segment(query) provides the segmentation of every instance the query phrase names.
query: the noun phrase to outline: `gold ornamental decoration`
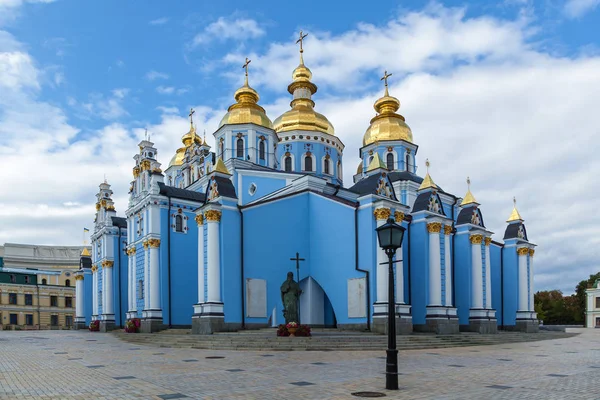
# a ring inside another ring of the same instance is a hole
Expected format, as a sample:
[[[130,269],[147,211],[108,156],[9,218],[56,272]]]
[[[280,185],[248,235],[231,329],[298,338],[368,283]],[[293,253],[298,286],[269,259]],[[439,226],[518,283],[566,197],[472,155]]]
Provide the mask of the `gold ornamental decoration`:
[[[442,224],[439,222],[434,222],[432,223],[428,223],[427,226],[427,231],[430,233],[439,233],[441,232]]]
[[[535,251],[534,249],[530,249],[529,252],[529,256],[532,257],[534,256]]]
[[[142,242],[144,249],[147,249],[148,247],[148,240],[146,240]]]
[[[404,220],[404,213],[397,211],[395,211],[394,216],[396,222],[400,222]]]
[[[76,275],[75,278],[76,281],[80,280],[84,280],[84,276],[82,275]]]
[[[204,224],[204,216],[202,214],[198,214],[197,216],[196,214],[195,220],[199,227],[200,226]]]
[[[449,235],[451,234],[453,229],[451,225],[444,225],[444,233],[445,235]]]
[[[475,234],[477,235],[472,235],[469,237],[471,244],[481,244],[483,241],[483,235],[479,234]]]
[[[95,207],[96,205],[96,211],[99,211],[101,207],[100,203],[96,203]]]
[[[140,172],[140,168],[136,166],[136,167],[133,168],[133,174],[134,178],[137,178],[139,176]]]
[[[484,240],[485,244],[485,246],[489,246],[491,243],[492,239],[490,237],[486,237]]]
[[[97,265],[92,265],[91,269],[92,273],[93,273],[97,272],[98,268]]]
[[[114,263],[115,262],[106,260],[102,262],[102,267],[105,268],[112,268],[114,264]]]
[[[160,239],[149,239],[148,242],[148,246],[151,248],[158,248],[160,245]]]
[[[222,214],[221,211],[215,210],[209,210],[205,212],[205,214],[207,221],[212,222],[219,222],[221,219]]]
[[[374,216],[376,220],[387,220],[391,215],[391,210],[388,208],[378,208],[374,210]]]
[[[525,247],[522,247],[517,249],[517,254],[520,256],[525,256],[529,254],[529,249]]]

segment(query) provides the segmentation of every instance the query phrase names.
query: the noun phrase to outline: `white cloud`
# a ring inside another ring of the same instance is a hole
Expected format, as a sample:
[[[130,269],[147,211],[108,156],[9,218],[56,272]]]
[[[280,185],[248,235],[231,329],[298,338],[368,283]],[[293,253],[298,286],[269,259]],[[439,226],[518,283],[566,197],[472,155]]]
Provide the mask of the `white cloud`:
[[[147,80],[152,81],[159,79],[169,79],[169,75],[165,73],[162,73],[154,70],[150,70],[145,76]]]
[[[587,13],[593,11],[600,4],[600,0],[567,0],[564,7],[565,14],[570,18],[577,18],[582,16]]]
[[[177,107],[171,106],[173,107],[160,106],[155,108],[158,110],[163,114],[177,114],[179,113],[179,109]]]
[[[156,91],[160,94],[169,95],[175,94],[180,95],[187,93],[189,90],[189,88],[177,88],[170,86],[161,86],[163,85],[156,87]]]
[[[15,51],[11,52],[0,52],[0,88],[15,90],[19,90],[26,87],[39,89],[39,84],[38,80],[39,72],[35,66],[29,54],[22,52]]]
[[[99,93],[91,93],[87,101],[78,102],[77,100],[71,97],[67,97],[67,104],[75,110],[79,117],[88,119],[93,118],[101,118],[110,121],[117,120],[128,115],[129,114],[124,107],[123,103],[130,89],[124,88],[119,88],[111,90],[111,96],[106,96]]]
[[[126,88],[118,88],[112,90],[112,93],[116,98],[121,99],[125,98],[130,91],[130,89]]]
[[[26,3],[51,3],[56,0],[0,0],[0,26],[7,22],[15,20],[18,15],[19,10],[22,5]]]
[[[162,17],[162,18],[155,19],[150,21],[149,24],[152,25],[162,25],[166,24],[169,20],[170,19],[166,17]]]
[[[222,41],[233,39],[243,41],[252,38],[256,38],[265,35],[265,30],[259,26],[258,22],[252,19],[227,17],[220,17],[218,20],[206,26],[203,32],[196,35],[193,40],[193,46],[195,46],[209,43],[215,40]]]

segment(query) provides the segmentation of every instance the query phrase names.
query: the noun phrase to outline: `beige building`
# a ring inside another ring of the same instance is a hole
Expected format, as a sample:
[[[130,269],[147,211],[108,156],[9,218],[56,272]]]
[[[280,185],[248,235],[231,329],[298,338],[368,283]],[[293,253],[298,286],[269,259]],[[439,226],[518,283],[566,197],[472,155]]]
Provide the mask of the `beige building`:
[[[73,326],[75,315],[75,277],[74,272],[79,269],[80,254],[89,254],[89,249],[81,246],[43,246],[12,244],[6,244],[0,247],[0,329],[68,329]]]
[[[600,328],[600,280],[596,280],[596,281],[592,287],[586,290],[587,297],[586,308],[586,326],[589,328]]]

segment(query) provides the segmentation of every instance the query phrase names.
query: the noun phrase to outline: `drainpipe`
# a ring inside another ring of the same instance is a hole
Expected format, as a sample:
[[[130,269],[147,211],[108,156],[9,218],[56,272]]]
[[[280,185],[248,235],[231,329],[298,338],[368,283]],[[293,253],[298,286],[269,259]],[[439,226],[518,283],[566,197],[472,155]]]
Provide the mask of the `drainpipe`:
[[[171,247],[170,243],[171,233],[171,225],[172,221],[171,214],[171,197],[167,195],[168,201],[168,218],[169,224],[168,222],[167,243],[167,252],[168,254],[167,267],[168,283],[167,281],[168,295],[168,311],[169,317],[168,324],[169,328],[172,328],[172,317],[171,312],[172,308],[171,293]]]
[[[409,282],[408,287],[408,304],[411,305],[412,303],[412,294],[411,271],[411,236],[410,232],[412,224],[412,217],[408,223],[407,233],[408,237],[408,241],[407,246],[408,244],[407,256],[408,260],[407,277],[407,281]],[[411,309],[411,313],[412,315],[412,311]]]
[[[241,223],[240,222],[241,232],[241,241],[240,248],[241,264],[240,262],[241,269],[240,274],[241,278],[241,319],[242,329],[246,329],[245,322],[245,301],[244,294],[245,296],[244,279],[245,274],[244,271],[244,253],[243,249],[244,245],[244,216],[242,211],[241,206],[238,205],[238,209],[240,213]]]
[[[452,283],[452,303],[455,308],[456,306],[456,302],[455,298],[456,294],[455,285],[455,264],[456,266],[455,259],[455,238],[456,228],[453,227],[452,244],[452,278],[451,276]],[[452,222],[454,226],[455,220],[455,207],[458,201],[456,197],[452,207]]]
[[[117,276],[119,284],[118,283],[119,289],[119,293],[118,297],[119,301],[119,316],[120,328],[124,327],[123,323],[122,314],[122,297],[121,299],[122,294],[121,273],[121,238],[122,234],[121,232],[121,228],[119,225],[118,230],[119,230],[118,243],[118,250],[117,254],[118,262],[118,271]]]
[[[367,293],[366,292],[367,310],[367,330],[371,331],[370,330],[371,325],[370,306],[371,301],[370,300],[370,281],[369,270],[359,269],[359,252],[358,229],[358,206],[356,206],[354,215],[355,229],[355,270],[365,273]]]

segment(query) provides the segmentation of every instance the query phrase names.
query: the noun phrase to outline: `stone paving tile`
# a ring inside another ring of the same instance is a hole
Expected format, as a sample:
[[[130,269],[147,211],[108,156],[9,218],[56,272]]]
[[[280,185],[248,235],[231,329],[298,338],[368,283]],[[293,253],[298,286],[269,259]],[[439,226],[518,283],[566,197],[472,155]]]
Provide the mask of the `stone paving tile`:
[[[159,399],[163,398],[224,399],[280,399],[283,393],[294,393],[294,397],[310,399],[352,399],[350,393],[360,391],[383,392],[389,398],[428,399],[599,399],[597,383],[600,378],[600,365],[597,360],[597,352],[589,352],[590,348],[600,349],[600,331],[582,330],[581,336],[538,342],[535,346],[525,343],[497,346],[479,346],[475,348],[442,348],[433,353],[422,350],[401,351],[399,355],[400,391],[394,392],[385,390],[385,351],[351,352],[277,352],[268,355],[263,352],[160,348],[144,345],[134,352],[131,346],[110,334],[85,332],[28,332],[26,336],[17,331],[0,331],[0,399]],[[50,342],[56,352],[39,352]]]

